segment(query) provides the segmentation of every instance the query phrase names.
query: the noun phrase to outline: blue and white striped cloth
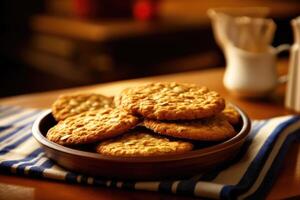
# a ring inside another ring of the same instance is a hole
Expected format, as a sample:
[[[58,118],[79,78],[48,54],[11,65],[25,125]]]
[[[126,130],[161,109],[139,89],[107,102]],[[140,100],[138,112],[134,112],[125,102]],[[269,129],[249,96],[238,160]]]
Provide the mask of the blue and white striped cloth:
[[[13,174],[31,177],[52,179],[64,181],[69,183],[90,184],[88,185],[122,188],[133,190],[144,190],[178,194],[218,199],[260,199],[264,197],[272,186],[278,172],[289,147],[294,142],[299,142],[300,136],[300,116],[286,116],[274,118],[266,120],[259,120],[253,121],[251,133],[233,162],[227,163],[216,167],[209,172],[204,174],[198,174],[186,180],[139,182],[128,181],[124,182],[113,180],[105,180],[67,171],[57,165],[46,157],[42,149],[32,136],[31,131],[31,126],[36,118],[42,110],[28,109],[17,107],[0,106],[0,170],[2,173]]]

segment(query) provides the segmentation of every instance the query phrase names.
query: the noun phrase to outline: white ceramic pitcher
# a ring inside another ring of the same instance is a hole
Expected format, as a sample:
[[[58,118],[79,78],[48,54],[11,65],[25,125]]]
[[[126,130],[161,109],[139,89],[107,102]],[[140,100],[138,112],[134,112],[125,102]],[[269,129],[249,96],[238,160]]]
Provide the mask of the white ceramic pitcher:
[[[223,82],[226,88],[234,94],[241,97],[261,97],[267,95],[275,89],[277,85],[283,81],[287,77],[277,77],[276,66],[277,54],[285,50],[289,50],[290,46],[286,44],[281,45],[277,47],[270,46],[267,51],[263,52],[251,52],[238,48],[231,44],[227,44],[225,52],[226,64],[226,68],[224,76]]]

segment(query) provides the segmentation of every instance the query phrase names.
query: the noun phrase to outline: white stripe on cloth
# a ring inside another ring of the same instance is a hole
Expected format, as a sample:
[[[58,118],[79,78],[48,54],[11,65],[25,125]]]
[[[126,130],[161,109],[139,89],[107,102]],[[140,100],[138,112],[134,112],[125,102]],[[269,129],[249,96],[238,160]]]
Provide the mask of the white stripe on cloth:
[[[254,184],[253,185],[250,190],[249,190],[244,194],[239,197],[239,199],[244,199],[248,196],[255,192],[261,184],[270,167],[271,167],[274,160],[280,149],[280,148],[288,136],[295,131],[299,129],[300,125],[300,121],[297,123],[293,124],[281,133],[274,146],[271,153],[268,157],[267,160]]]
[[[1,111],[0,112],[0,118],[7,117],[10,115],[11,115],[18,111],[22,111],[20,107],[8,107],[8,108]]]
[[[174,181],[171,188],[172,193],[176,194],[177,188],[180,181]]]
[[[6,135],[13,132],[13,131],[17,130],[17,128],[12,126],[13,127],[9,127],[5,129],[5,130],[0,132],[0,138],[1,138]],[[21,126],[20,128],[22,128]]]
[[[44,163],[45,161],[50,160],[46,157],[42,157],[42,158],[37,161],[39,162],[36,162],[36,163],[32,165],[26,166],[24,170],[24,174],[28,175],[31,168],[34,167],[38,167]]]
[[[92,177],[88,177],[87,179],[87,183],[91,185],[94,183],[94,178]]]
[[[5,130],[0,132],[0,138],[8,134],[9,133],[13,132],[13,131],[18,129],[16,128],[22,128],[22,126],[29,126],[31,122],[32,124],[36,118],[41,112],[38,112],[33,115],[32,115],[27,118],[20,120],[17,122],[13,124],[6,124]],[[21,114],[22,110],[20,113]],[[14,119],[17,120],[19,119]],[[1,124],[1,119],[0,122]]]
[[[59,180],[65,180],[65,178],[68,172],[64,169],[56,165],[51,166],[53,167],[44,170],[43,173],[43,177],[46,178],[54,179]]]
[[[256,156],[258,152],[265,142],[268,137],[274,130],[278,125],[287,120],[291,118],[291,116],[286,116],[288,117],[283,117],[275,118],[271,119],[267,124],[262,127],[253,139],[253,140],[246,153],[240,161],[232,165],[228,168],[227,169],[222,171],[212,182],[227,185],[236,185],[241,179],[245,173],[251,163]]]
[[[29,109],[34,109],[32,108],[26,108],[19,106],[0,106],[0,116],[2,115],[6,115],[10,113],[18,110],[23,111]]]
[[[12,165],[11,167],[11,171],[12,173],[16,173],[16,171],[18,167],[19,166],[24,164],[28,164],[32,162],[35,162],[40,159],[44,156],[44,155],[43,151],[42,153],[38,154],[35,158],[27,160],[28,161],[22,161]]]
[[[116,184],[117,189],[118,188],[121,188],[123,184],[123,182],[118,181]]]
[[[223,184],[219,184],[212,182],[197,181],[194,191],[194,195],[197,196],[206,197],[214,199],[219,199],[220,197],[220,192],[224,185]]]
[[[30,138],[18,146],[18,148],[12,150],[5,154],[0,156],[0,163],[4,161],[17,160],[21,160],[25,158],[27,156],[32,152],[41,146],[36,142],[34,138]]]
[[[15,123],[14,122],[14,126],[23,126],[29,123],[33,123],[35,119],[36,119],[38,115],[40,115],[41,112],[37,112],[24,119]]]
[[[16,120],[26,116],[27,115],[28,115],[32,114],[38,110],[35,109],[24,109],[26,110],[21,110],[21,111],[9,116],[9,117],[2,118],[0,121],[0,126],[7,126],[12,124],[12,122]]]
[[[25,136],[30,134],[31,132],[31,126],[29,126],[25,128],[18,131],[14,135],[9,137],[2,141],[1,140],[0,147],[2,149],[3,149],[8,146],[13,144],[24,137]]]
[[[110,186],[112,181],[110,181],[110,180],[106,182],[106,186],[109,187]]]
[[[76,179],[77,182],[80,183],[82,179],[82,175],[78,175]]]

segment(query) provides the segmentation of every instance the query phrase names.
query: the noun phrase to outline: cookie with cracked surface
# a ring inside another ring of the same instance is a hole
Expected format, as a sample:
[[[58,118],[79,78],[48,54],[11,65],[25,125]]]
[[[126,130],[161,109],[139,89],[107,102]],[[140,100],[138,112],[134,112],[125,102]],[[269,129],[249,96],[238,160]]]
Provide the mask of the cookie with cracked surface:
[[[132,128],[136,126],[139,122],[138,118],[129,114],[125,111],[111,108],[103,108],[103,109],[92,111],[88,111],[75,116],[70,117],[58,122],[58,124],[51,128],[48,132],[46,136],[49,140],[62,145],[70,145],[85,144],[97,142],[104,139],[111,138],[118,135],[122,134]]]
[[[193,149],[193,144],[179,140],[175,141],[171,141],[170,139],[161,137],[157,135],[150,134],[146,131],[141,131],[137,132],[128,133],[120,137],[101,142],[96,148],[96,151],[101,154],[110,156],[129,157],[142,157],[151,156],[168,155],[184,153]]]
[[[54,117],[57,121],[63,120],[71,116],[73,116],[87,111],[96,110],[101,109],[99,108],[113,107],[113,98],[104,96],[100,94],[88,93],[86,93],[81,94],[73,94],[63,95],[59,96],[57,100],[53,103],[52,108],[52,113]]]
[[[223,115],[220,114],[212,117],[197,120],[187,121],[160,121],[148,119],[145,119],[143,123],[145,127],[150,129],[157,133],[174,137],[194,140],[207,141],[221,141],[232,137],[237,134],[232,126],[226,119]]]
[[[238,124],[238,123],[240,120],[240,115],[234,107],[230,105],[226,104],[226,106],[224,110],[223,109],[222,113],[229,122],[230,124],[234,125]]]
[[[222,111],[225,106],[225,102],[216,91],[211,91],[205,87],[200,87],[193,84],[178,83],[173,82],[169,83],[153,83],[137,87],[125,89],[121,93],[115,100],[116,106],[119,106],[132,113],[141,115],[147,118],[159,120],[187,120],[203,118],[212,116]]]

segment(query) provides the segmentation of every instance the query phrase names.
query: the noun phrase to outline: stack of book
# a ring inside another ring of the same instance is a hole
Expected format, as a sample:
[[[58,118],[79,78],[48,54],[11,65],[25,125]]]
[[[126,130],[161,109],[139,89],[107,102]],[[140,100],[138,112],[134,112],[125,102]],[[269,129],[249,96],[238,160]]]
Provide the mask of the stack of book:
[[[43,0],[44,5],[44,9],[42,13],[32,16],[30,20],[29,25],[32,33],[26,44],[20,54],[22,59],[31,66],[35,67],[45,72],[73,82],[77,82],[81,84],[93,82],[100,80],[107,81],[119,77],[114,77],[113,70],[113,59],[109,51],[104,42],[109,40],[110,34],[106,32],[106,26],[94,21],[104,18],[129,18],[131,13],[130,8],[130,0],[119,1],[119,0],[108,1],[86,0]],[[112,9],[112,5],[120,5],[120,1],[122,6],[118,7],[116,6]],[[114,10],[114,12],[108,12],[108,10]],[[102,5],[104,2],[105,6]]]

